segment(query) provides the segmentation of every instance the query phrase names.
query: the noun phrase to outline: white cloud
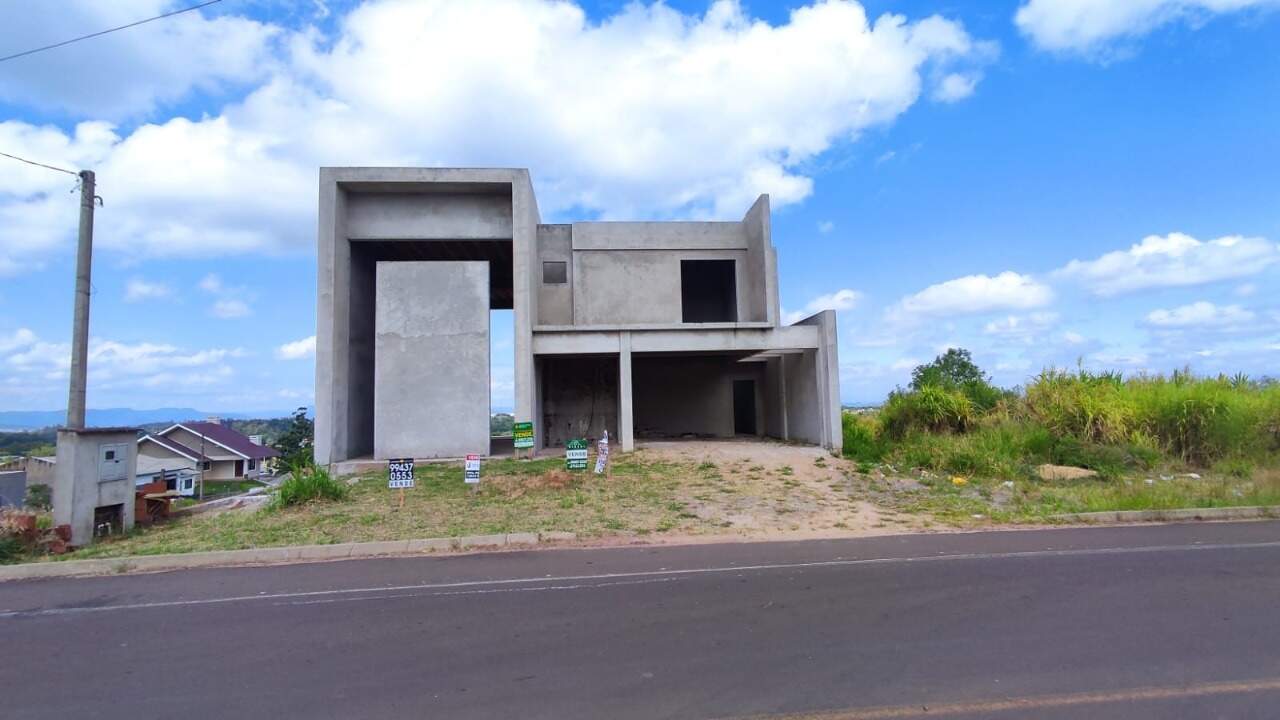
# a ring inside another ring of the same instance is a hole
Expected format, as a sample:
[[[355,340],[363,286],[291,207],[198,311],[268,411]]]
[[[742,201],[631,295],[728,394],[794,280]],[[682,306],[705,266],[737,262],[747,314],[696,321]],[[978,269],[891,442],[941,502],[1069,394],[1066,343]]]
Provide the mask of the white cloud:
[[[251,314],[252,310],[247,303],[241,300],[224,298],[214,302],[210,309],[210,314],[221,319],[231,319],[245,317]]]
[[[167,297],[171,294],[171,289],[163,283],[154,283],[138,278],[132,278],[126,285],[124,300],[130,303],[159,299]]]
[[[313,335],[302,339],[284,344],[278,347],[276,354],[278,358],[288,360],[299,359],[314,356],[316,349],[316,336]]]
[[[0,99],[44,109],[96,114],[107,119],[144,115],[160,104],[178,101],[197,88],[215,90],[229,83],[239,84],[262,78],[269,63],[269,40],[279,31],[271,25],[230,15],[213,17],[197,11],[178,16],[0,64]],[[0,3],[0,37],[6,50],[26,49],[152,17],[175,8],[173,0],[62,0],[58,2]]]
[[[19,328],[7,337],[0,335],[0,355],[22,348],[27,347],[36,342],[38,339],[34,332],[27,328]]]
[[[101,338],[91,338],[88,348],[88,369],[91,391],[136,388],[181,388],[228,378],[234,373],[227,361],[248,355],[242,348],[215,347],[190,352],[164,342],[125,343]],[[70,343],[45,341],[30,331],[20,331],[8,341],[0,340],[0,364],[4,370],[4,383],[22,384],[45,393],[57,385],[64,391],[70,364]]]
[[[935,89],[932,96],[937,101],[950,103],[962,100],[973,94],[980,78],[975,74],[968,74],[952,73],[945,76]]]
[[[902,319],[971,314],[1004,310],[1027,310],[1046,306],[1053,298],[1053,292],[1049,287],[1027,275],[1007,271],[994,276],[970,275],[930,286],[915,294],[905,297],[889,310],[890,319]]]
[[[789,325],[824,310],[849,310],[854,308],[861,300],[863,296],[861,292],[846,288],[832,293],[819,296],[810,301],[802,310],[784,313],[783,323]]]
[[[1066,344],[1074,346],[1083,344],[1087,341],[1086,337],[1079,333],[1074,331],[1067,331],[1062,334],[1062,339]]]
[[[1253,283],[1244,283],[1237,287],[1234,292],[1237,296],[1244,297],[1249,297],[1253,295],[1257,292],[1257,286]]]
[[[1073,260],[1054,274],[1058,276],[1080,281],[1098,295],[1107,296],[1149,288],[1197,285],[1222,280],[1254,275],[1280,260],[1280,247],[1264,239],[1230,236],[1203,242],[1182,233],[1172,233],[1166,236],[1149,236],[1124,251],[1113,251],[1090,261]]]
[[[585,207],[607,217],[688,215],[738,218],[760,192],[770,192],[775,207],[799,201],[813,191],[807,163],[839,143],[855,139],[866,129],[891,123],[953,74],[971,74],[991,57],[990,45],[973,40],[959,23],[936,16],[910,21],[898,14],[870,20],[858,2],[831,0],[796,9],[778,26],[749,17],[739,4],[720,0],[700,16],[685,15],[663,4],[634,4],[599,22],[589,21],[578,5],[547,0],[498,0],[488,3],[386,1],[361,4],[338,23],[332,38],[313,31],[281,39],[275,61],[262,63],[268,78],[242,100],[199,119],[176,118],[140,126],[122,138],[106,123],[80,125],[74,135],[17,122],[0,124],[0,140],[13,151],[60,164],[96,169],[111,216],[94,238],[105,248],[143,256],[197,257],[306,248],[314,244],[316,165],[528,165],[533,171],[544,216],[572,207]],[[0,203],[0,271],[13,272],[74,238],[75,200],[64,191],[70,179],[53,177],[12,184]],[[256,51],[229,42],[240,56],[254,57]]]
[[[1163,25],[1179,20],[1199,21],[1212,15],[1245,10],[1280,7],[1280,0],[1029,0],[1017,10],[1014,23],[1042,49],[1090,54],[1105,50],[1115,40],[1141,36]]]
[[[1218,306],[1208,301],[1200,301],[1170,309],[1157,309],[1146,315],[1146,322],[1152,326],[1162,328],[1176,328],[1209,327],[1221,328],[1241,325],[1252,321],[1255,317],[1254,313],[1237,305]]]
[[[818,222],[818,231],[822,234],[828,234],[834,230],[835,226],[834,222],[827,220]]]
[[[1023,316],[1011,315],[986,323],[983,327],[983,334],[997,336],[1024,338],[1043,332],[1057,322],[1058,317],[1056,313],[1044,312],[1036,312]]]
[[[220,276],[211,272],[200,280],[198,287],[206,292],[215,294],[223,292],[223,285]]]

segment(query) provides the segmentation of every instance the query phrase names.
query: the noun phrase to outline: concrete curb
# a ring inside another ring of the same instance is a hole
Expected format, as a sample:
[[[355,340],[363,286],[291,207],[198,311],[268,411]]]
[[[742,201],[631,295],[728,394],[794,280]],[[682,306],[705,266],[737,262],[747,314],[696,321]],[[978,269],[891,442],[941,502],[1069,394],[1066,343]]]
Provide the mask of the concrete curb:
[[[320,545],[279,547],[229,551],[219,551],[81,560],[53,561],[0,566],[0,581],[39,578],[105,575],[135,572],[150,572],[221,566],[278,564],[300,561],[320,561],[425,554],[458,550],[532,545],[576,540],[576,533],[552,531],[540,533],[520,533]]]
[[[1280,506],[1245,506],[1241,507],[1198,508],[1163,510],[1124,511],[1110,511],[1053,515],[1050,520],[1069,522],[1104,523],[1166,522],[1195,520],[1204,521],[1227,520],[1244,520],[1266,518],[1280,518]]]

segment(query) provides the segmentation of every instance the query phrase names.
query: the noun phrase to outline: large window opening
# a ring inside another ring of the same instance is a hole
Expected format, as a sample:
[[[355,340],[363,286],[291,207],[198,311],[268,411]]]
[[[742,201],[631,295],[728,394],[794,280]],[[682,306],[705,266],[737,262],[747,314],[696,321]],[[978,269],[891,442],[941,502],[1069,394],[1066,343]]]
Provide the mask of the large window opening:
[[[514,311],[505,309],[490,310],[490,453],[494,455],[509,454],[511,450],[515,400],[514,395]]]
[[[681,271],[682,322],[689,323],[724,322],[737,322],[735,260],[681,260]]]

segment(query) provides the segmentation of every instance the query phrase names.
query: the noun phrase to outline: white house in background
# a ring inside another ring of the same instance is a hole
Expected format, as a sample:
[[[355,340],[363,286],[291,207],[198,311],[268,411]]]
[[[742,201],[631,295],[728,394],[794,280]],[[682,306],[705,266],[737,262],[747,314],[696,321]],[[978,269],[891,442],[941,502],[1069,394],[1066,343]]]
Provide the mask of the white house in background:
[[[265,474],[264,465],[272,459],[279,456],[279,452],[236,431],[217,420],[177,423],[158,433],[144,435],[138,442],[138,459],[137,480],[138,484],[164,479],[175,489],[186,494],[194,487],[194,480],[202,472],[205,480],[230,480],[259,477]]]

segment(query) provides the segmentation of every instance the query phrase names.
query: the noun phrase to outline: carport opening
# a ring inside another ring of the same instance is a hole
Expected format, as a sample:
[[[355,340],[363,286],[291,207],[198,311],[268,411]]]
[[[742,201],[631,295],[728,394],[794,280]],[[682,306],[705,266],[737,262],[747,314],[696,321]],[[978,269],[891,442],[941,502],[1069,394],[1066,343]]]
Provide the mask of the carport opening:
[[[545,447],[563,447],[567,440],[580,438],[595,441],[607,430],[611,437],[616,437],[618,428],[618,355],[592,355],[588,356],[544,356],[540,358],[540,369],[543,442]]]
[[[632,357],[632,386],[633,430],[637,439],[708,438],[731,438],[737,435],[756,435],[764,425],[762,414],[764,403],[758,392],[762,388],[764,363],[741,363],[739,354],[635,353]]]
[[[686,323],[721,322],[737,322],[735,260],[681,260],[681,283],[682,321]]]

